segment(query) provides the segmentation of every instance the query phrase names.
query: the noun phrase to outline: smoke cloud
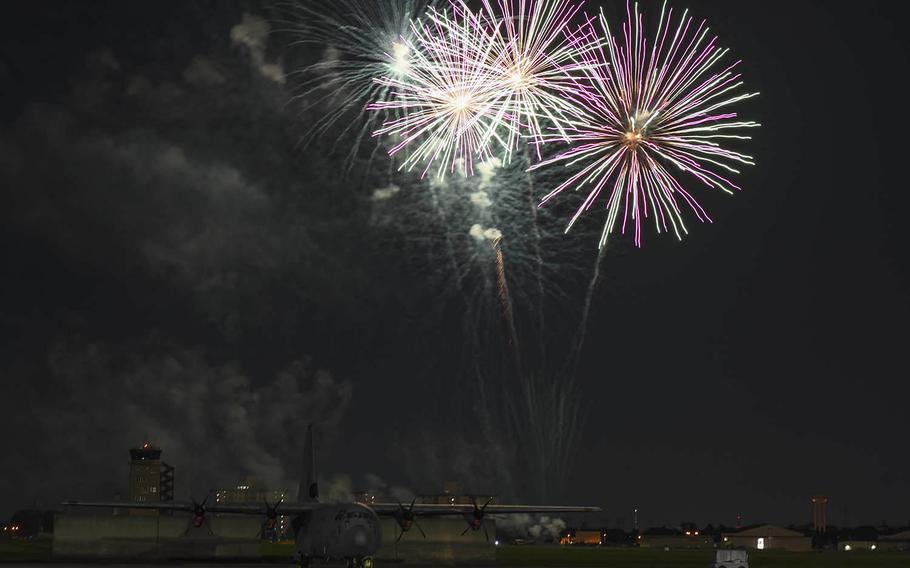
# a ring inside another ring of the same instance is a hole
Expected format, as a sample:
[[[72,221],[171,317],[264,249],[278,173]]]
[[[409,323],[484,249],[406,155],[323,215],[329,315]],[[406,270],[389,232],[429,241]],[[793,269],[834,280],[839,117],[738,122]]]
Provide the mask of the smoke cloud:
[[[250,474],[268,488],[295,489],[300,467],[301,441],[307,422],[314,421],[330,432],[345,414],[351,395],[351,385],[315,368],[304,357],[257,386],[234,362],[217,363],[209,361],[202,350],[181,348],[153,335],[137,345],[125,346],[74,338],[55,344],[47,355],[47,377],[24,388],[17,403],[6,397],[1,407],[10,424],[29,425],[29,435],[10,440],[4,450],[13,463],[24,464],[4,474],[0,493],[16,490],[52,498],[112,498],[111,491],[126,492],[127,449],[149,441],[163,449],[162,459],[175,467],[177,498],[202,497],[209,489],[229,485]]]
[[[517,515],[504,515],[496,518],[497,533],[512,538],[529,539],[539,541],[558,540],[563,534],[567,525],[562,519],[545,516],[536,517],[531,515],[521,514]]]
[[[284,71],[280,63],[267,62],[266,57],[266,46],[270,29],[269,23],[263,17],[247,14],[243,14],[242,22],[231,29],[230,36],[233,42],[247,48],[254,64],[262,76],[275,82],[284,85],[286,79]]]

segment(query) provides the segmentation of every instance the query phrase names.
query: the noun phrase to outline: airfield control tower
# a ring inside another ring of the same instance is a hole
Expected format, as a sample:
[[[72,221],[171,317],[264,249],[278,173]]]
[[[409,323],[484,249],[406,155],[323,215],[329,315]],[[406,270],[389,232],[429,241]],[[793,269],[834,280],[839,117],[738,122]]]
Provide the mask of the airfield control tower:
[[[174,483],[174,468],[160,460],[162,450],[147,442],[140,447],[130,449],[129,486],[129,500],[137,502],[152,502],[173,500]],[[151,510],[130,509],[130,515],[157,515],[159,511]]]

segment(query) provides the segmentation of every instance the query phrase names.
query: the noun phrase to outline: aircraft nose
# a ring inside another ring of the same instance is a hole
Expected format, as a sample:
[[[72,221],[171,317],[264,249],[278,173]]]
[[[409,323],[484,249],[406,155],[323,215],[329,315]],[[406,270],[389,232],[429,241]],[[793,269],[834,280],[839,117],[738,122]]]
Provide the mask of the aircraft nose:
[[[373,554],[373,548],[369,532],[365,526],[355,526],[350,528],[346,537],[350,547],[355,554]]]

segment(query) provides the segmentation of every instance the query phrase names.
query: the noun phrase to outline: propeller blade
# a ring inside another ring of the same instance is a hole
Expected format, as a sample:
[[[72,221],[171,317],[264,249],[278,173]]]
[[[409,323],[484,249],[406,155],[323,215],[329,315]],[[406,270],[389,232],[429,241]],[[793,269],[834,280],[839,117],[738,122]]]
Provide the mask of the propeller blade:
[[[408,512],[410,513],[412,512],[416,502],[416,498],[417,497],[413,498],[411,503],[409,507],[408,508]]]
[[[480,510],[481,513],[486,509],[488,505],[492,503],[493,499],[493,497],[490,497]]]
[[[400,542],[405,532],[402,528],[396,540],[396,543]]]
[[[472,527],[469,525],[461,534],[461,536],[464,536]]]
[[[484,524],[483,527],[485,537],[486,541],[488,541],[490,540],[486,524]]]
[[[426,539],[427,538],[425,533],[416,520],[413,523],[419,531],[423,537],[424,538]]]

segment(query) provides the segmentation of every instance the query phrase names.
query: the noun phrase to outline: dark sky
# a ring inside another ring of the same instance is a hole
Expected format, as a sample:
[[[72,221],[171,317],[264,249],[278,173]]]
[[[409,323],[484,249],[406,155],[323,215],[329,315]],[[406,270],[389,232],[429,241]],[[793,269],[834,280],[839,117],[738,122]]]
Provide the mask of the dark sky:
[[[296,477],[298,431],[311,419],[328,429],[321,468],[342,486],[381,482],[427,492],[454,478],[508,495],[475,470],[489,450],[471,428],[477,419],[463,402],[467,387],[455,365],[464,352],[456,300],[441,300],[433,281],[440,269],[379,238],[370,229],[372,192],[390,181],[362,162],[344,177],[344,152],[323,140],[304,148],[300,140],[314,116],[291,103],[293,80],[282,77],[303,59],[280,34],[268,35],[269,6],[248,2],[44,2],[7,6],[0,27],[0,187],[3,191],[0,308],[3,446],[0,513],[66,498],[109,498],[125,488],[126,448],[150,436],[177,467],[179,499],[251,472],[275,485]],[[908,314],[908,267],[901,237],[906,208],[904,74],[910,62],[900,26],[909,8],[894,2],[694,1],[673,3],[703,17],[743,61],[747,85],[762,94],[742,110],[763,125],[749,149],[759,164],[741,176],[742,193],[730,198],[706,197],[715,224],[693,226],[684,243],[647,233],[643,251],[619,244],[606,258],[578,377],[589,413],[562,499],[603,506],[609,523],[630,523],[632,507],[640,508],[642,523],[716,522],[807,522],[811,493],[828,493],[834,523],[907,523],[910,516],[906,351]]]

